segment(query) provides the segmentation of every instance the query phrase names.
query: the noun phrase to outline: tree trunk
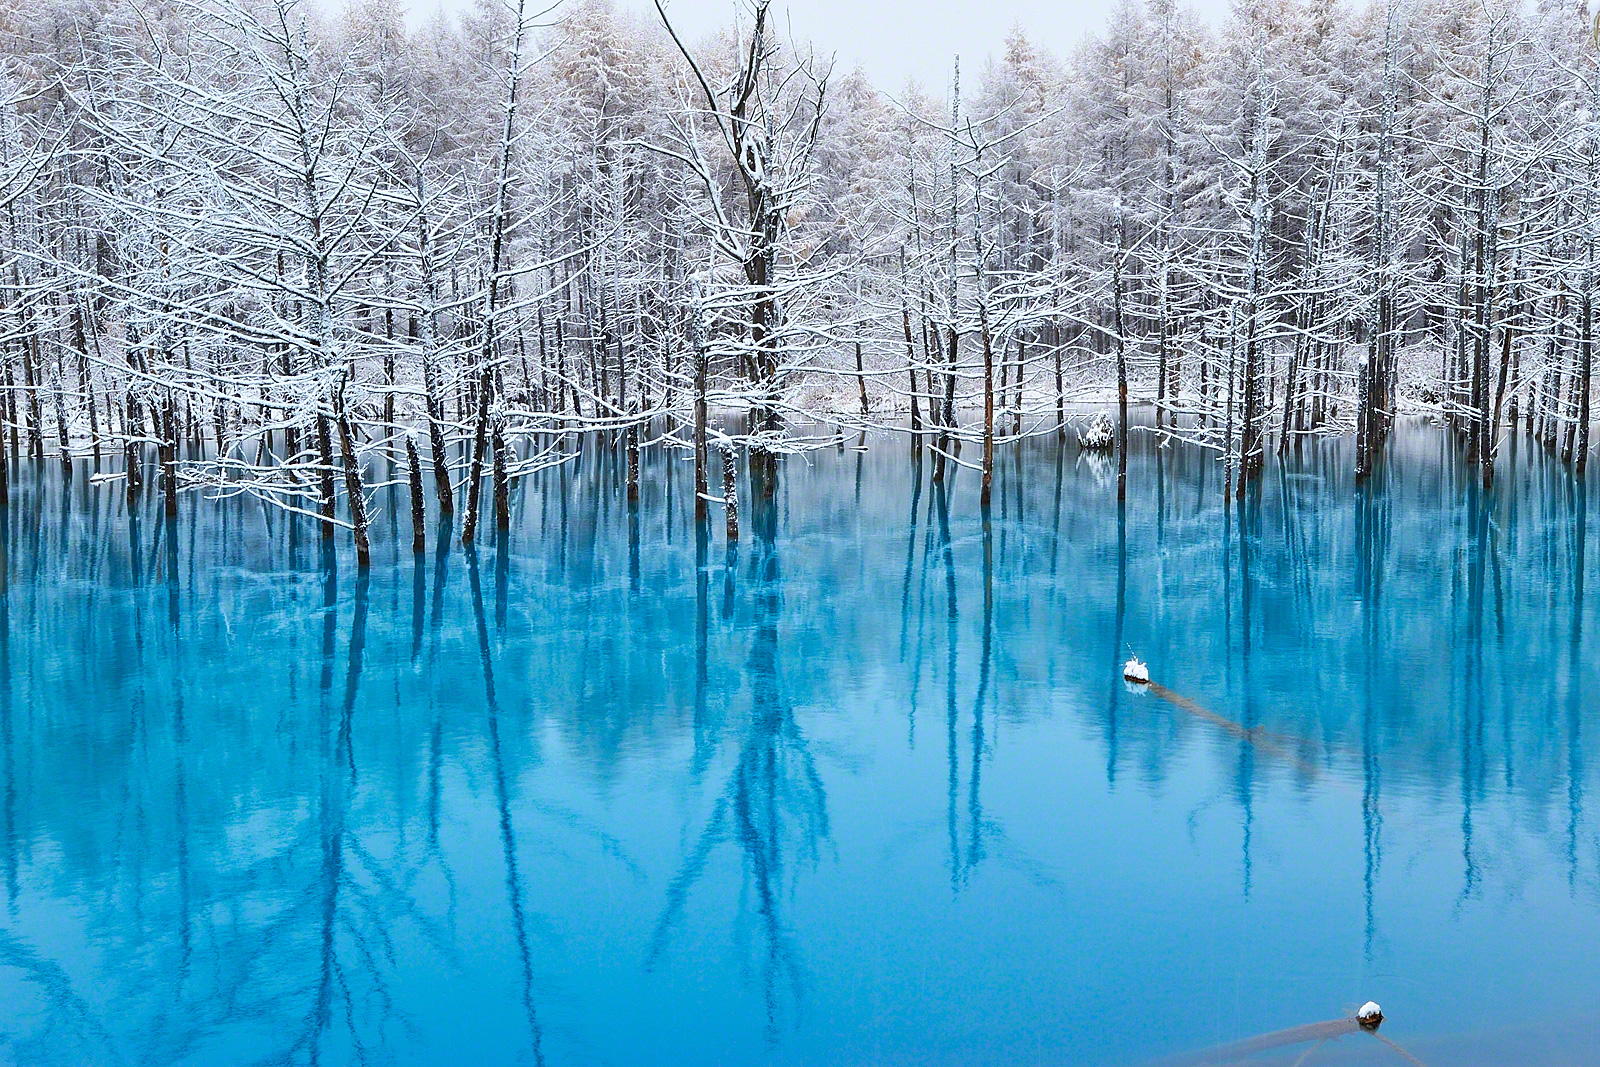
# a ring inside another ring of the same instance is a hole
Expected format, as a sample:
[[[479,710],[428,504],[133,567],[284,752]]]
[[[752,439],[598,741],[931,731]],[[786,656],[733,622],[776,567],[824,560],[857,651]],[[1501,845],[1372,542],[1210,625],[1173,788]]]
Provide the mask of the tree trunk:
[[[413,536],[412,547],[414,553],[424,552],[426,542],[424,492],[419,456],[413,439],[408,435],[406,441]]]
[[[356,454],[348,415],[341,403],[337,421],[344,479],[353,529],[358,565],[364,568],[370,564],[370,549],[367,517],[361,472]],[[326,435],[326,421],[322,420],[320,433]]]
[[[732,447],[724,447],[722,452],[723,462],[722,489],[725,507],[726,533],[727,541],[731,544],[739,540],[739,520],[735,462]]]
[[[319,471],[320,507],[322,518],[321,535],[326,541],[334,537],[335,497],[334,461],[328,417],[318,413],[316,428],[320,467]]]

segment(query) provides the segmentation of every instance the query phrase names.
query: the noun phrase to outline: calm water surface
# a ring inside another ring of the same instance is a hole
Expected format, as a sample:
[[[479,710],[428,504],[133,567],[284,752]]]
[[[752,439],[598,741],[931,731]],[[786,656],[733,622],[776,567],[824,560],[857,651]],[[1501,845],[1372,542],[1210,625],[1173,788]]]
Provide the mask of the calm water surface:
[[[588,441],[575,463],[521,481],[506,543],[410,553],[403,496],[378,490],[384,533],[369,575],[323,556],[315,529],[245,498],[185,502],[174,527],[148,501],[130,516],[119,487],[24,464],[5,530],[0,709],[0,1058],[23,1063],[1139,1062],[1383,1004],[1386,1034],[1427,1062],[1579,1062],[1600,1056],[1600,839],[1594,814],[1600,723],[1594,500],[1526,442],[1486,495],[1441,430],[1404,426],[1378,479],[1357,493],[1347,443],[1307,445],[1242,505],[1227,501],[1210,454],[1138,441],[1124,513],[1105,466],[1045,439],[1004,450],[987,527],[971,470],[942,490],[912,467],[899,437],[787,459],[774,505],[746,504],[743,543],[696,545],[684,453],[647,455],[640,506],[627,508],[620,455]],[[1400,1062],[1377,1040],[1354,1034],[1309,1062]],[[1134,651],[1174,697],[1125,688],[1118,667]]]

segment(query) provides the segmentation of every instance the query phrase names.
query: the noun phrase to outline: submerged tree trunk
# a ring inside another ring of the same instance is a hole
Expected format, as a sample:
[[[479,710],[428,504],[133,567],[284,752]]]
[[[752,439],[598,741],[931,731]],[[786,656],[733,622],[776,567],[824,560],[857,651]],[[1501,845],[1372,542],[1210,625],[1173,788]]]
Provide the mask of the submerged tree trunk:
[[[130,504],[137,499],[142,490],[143,481],[139,443],[136,439],[137,433],[138,412],[137,401],[129,394],[125,399],[123,425],[126,478],[126,492]]]
[[[178,512],[177,498],[176,427],[175,405],[169,393],[163,407],[160,452],[161,475],[164,501],[164,511],[167,517],[175,517]]]
[[[910,321],[909,307],[902,297],[901,313],[904,341],[906,350],[909,385],[910,426],[913,449],[920,451],[922,423],[915,366],[915,348]],[[903,272],[903,252],[902,254],[902,276]]]
[[[639,427],[636,423],[629,426],[626,432],[626,457],[627,465],[626,498],[630,504],[638,504],[640,492],[640,452]]]
[[[328,417],[320,413],[316,417],[316,431],[319,456],[319,470],[318,475],[320,510],[322,518],[321,535],[324,540],[330,540],[334,537],[335,521],[335,487],[334,462]]]
[[[708,358],[704,345],[696,345],[696,358],[693,439],[694,467],[695,519],[702,524],[708,517],[708,488],[707,453],[708,411],[707,388]]]
[[[492,428],[493,462],[492,477],[496,528],[500,531],[507,531],[510,527],[509,496],[509,448],[500,420],[495,419]]]
[[[363,567],[370,565],[369,523],[365,502],[362,476],[348,416],[341,402],[337,422],[344,480],[353,531],[358,564]],[[326,432],[325,422],[322,433]]]
[[[1117,500],[1126,500],[1127,456],[1129,434],[1128,419],[1128,401],[1129,397],[1127,367],[1124,310],[1123,303],[1122,252],[1120,247],[1113,261],[1113,320],[1118,396],[1117,457]]]
[[[722,492],[724,501],[726,537],[730,544],[739,541],[739,513],[735,463],[732,447],[725,447],[722,452]]]
[[[467,502],[462,534],[462,544],[471,546],[475,539],[480,510],[481,486],[488,446],[488,431],[490,396],[492,385],[492,374],[486,365],[480,377],[478,389],[477,412],[474,421],[474,436],[467,481]]]
[[[420,467],[420,459],[413,439],[408,435],[406,439],[406,449],[408,465],[408,481],[410,493],[410,507],[413,531],[412,548],[414,553],[424,552],[426,544],[425,515],[423,480]]]
[[[869,416],[869,409],[863,364],[862,344],[858,341],[854,344],[855,365],[856,375],[859,392],[860,411],[863,418]]]

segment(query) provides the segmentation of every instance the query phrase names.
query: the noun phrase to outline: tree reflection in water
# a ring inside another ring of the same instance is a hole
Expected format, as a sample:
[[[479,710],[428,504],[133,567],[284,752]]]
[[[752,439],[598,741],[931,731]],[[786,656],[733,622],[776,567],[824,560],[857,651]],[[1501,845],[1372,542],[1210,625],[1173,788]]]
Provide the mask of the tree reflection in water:
[[[1385,1009],[1449,1033],[1485,995],[1475,969],[1502,968],[1536,1014],[1600,993],[1567,949],[1600,932],[1600,864],[1584,743],[1596,713],[1590,493],[1536,447],[1510,455],[1487,492],[1436,429],[1407,425],[1359,490],[1340,442],[1305,443],[1235,503],[1209,453],[1139,437],[1123,505],[1071,442],[1027,441],[1001,451],[989,510],[957,461],[935,465],[893,438],[783,460],[777,493],[747,492],[746,539],[734,549],[683,505],[682,455],[647,449],[636,503],[627,500],[621,453],[602,437],[569,442],[578,459],[518,481],[511,532],[466,554],[447,521],[420,555],[401,528],[364,572],[327,548],[314,526],[239,498],[200,500],[167,521],[158,500],[24,461],[0,524],[0,987],[4,1057],[26,1062],[616,1059],[648,1047],[670,1058],[998,1056],[1118,1061],[1215,1043],[1214,975],[1263,1017],[1240,1020],[1238,1037],[1333,1014],[1377,990],[1343,988],[1403,972],[1409,1004]],[[1149,660],[1162,690],[1129,694],[1118,673],[1130,650]],[[1159,1032],[1136,1009],[1130,988],[1163,999]],[[379,488],[380,522],[406,512]],[[1293,947],[1293,981],[1274,962]]]
[[[719,846],[730,844],[736,849],[742,875],[733,922],[740,937],[750,936],[766,1013],[767,1040],[778,1042],[785,993],[799,1002],[804,978],[796,935],[784,919],[784,901],[795,891],[793,867],[800,863],[815,865],[830,835],[824,786],[785,689],[782,642],[783,592],[778,526],[780,493],[759,491],[750,493],[747,514],[754,544],[742,591],[749,605],[749,649],[744,668],[749,705],[738,728],[730,729],[722,743],[733,748],[732,768],[690,853],[668,888],[666,905],[658,921],[649,954],[652,962],[664,951],[682,917],[688,896],[702,880]],[[730,550],[730,572],[738,556]]]

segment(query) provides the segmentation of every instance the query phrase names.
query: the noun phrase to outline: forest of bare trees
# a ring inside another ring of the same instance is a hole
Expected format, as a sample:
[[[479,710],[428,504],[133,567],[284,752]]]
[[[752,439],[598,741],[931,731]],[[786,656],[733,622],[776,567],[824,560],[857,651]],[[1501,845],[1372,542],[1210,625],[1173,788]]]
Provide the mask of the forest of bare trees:
[[[1582,6],[1453,0],[1239,4],[1223,26],[1208,27],[1168,0],[1123,5],[1102,33],[1065,58],[1046,54],[1017,29],[988,64],[953,61],[946,87],[875,86],[780,28],[764,0],[751,0],[720,37],[688,40],[663,4],[647,19],[594,0],[483,0],[465,16],[408,29],[396,0],[359,0],[332,17],[296,0],[4,0],[0,14],[0,499],[29,462],[54,462],[179,508],[186,499],[245,494],[348,532],[364,560],[377,488],[404,483],[419,544],[428,514],[460,515],[460,538],[508,521],[517,479],[567,458],[572,432],[599,431],[628,455],[628,495],[637,496],[640,448],[663,444],[693,452],[697,514],[724,500],[733,535],[735,457],[770,494],[781,453],[870,428],[903,430],[940,480],[952,463],[980,470],[986,500],[995,449],[1028,434],[1073,435],[1085,401],[1115,410],[1113,445],[1126,460],[1130,402],[1154,405],[1153,430],[1214,448],[1233,493],[1306,434],[1353,434],[1357,478],[1375,470],[1396,415],[1425,410],[1448,422],[1486,485],[1509,435],[1535,437],[1581,473],[1589,454],[1600,212],[1600,55]]]

